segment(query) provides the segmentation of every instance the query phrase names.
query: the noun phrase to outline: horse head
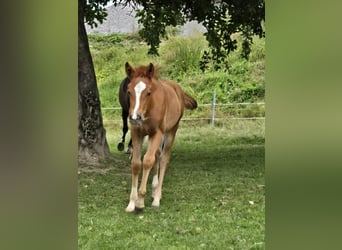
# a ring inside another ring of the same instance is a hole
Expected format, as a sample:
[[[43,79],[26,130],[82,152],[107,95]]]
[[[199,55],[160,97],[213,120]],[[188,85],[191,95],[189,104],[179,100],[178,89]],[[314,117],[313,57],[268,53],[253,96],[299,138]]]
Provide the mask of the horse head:
[[[134,68],[126,61],[125,69],[127,76],[130,80],[127,91],[128,97],[130,102],[129,117],[130,123],[133,125],[141,125],[143,121],[147,120],[148,118],[147,114],[152,102],[152,95],[156,87],[154,82],[157,78],[158,71],[151,62],[148,66],[142,66]]]

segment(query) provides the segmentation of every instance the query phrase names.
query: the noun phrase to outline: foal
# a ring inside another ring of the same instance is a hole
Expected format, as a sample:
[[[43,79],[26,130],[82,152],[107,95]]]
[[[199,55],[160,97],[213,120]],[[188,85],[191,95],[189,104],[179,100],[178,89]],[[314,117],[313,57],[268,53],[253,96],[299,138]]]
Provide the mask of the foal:
[[[179,85],[174,82],[166,80],[164,81],[158,79],[158,72],[152,63],[147,66],[141,66],[137,68],[132,68],[127,61],[125,67],[127,76],[130,80],[128,87],[128,94],[130,103],[129,114],[129,119],[131,126],[131,135],[133,142],[133,153],[131,161],[132,177],[132,186],[129,203],[126,209],[127,213],[136,210],[142,210],[144,207],[144,199],[146,192],[146,186],[150,170],[153,166],[152,196],[153,198],[152,207],[159,207],[162,194],[162,187],[164,176],[170,160],[170,151],[174,141],[177,129],[185,108],[193,110],[198,106],[196,100],[184,92]],[[141,161],[143,138],[148,135],[148,149]],[[142,165],[143,172],[139,190],[138,189],[138,177]],[[160,166],[160,172],[158,178],[158,170]]]

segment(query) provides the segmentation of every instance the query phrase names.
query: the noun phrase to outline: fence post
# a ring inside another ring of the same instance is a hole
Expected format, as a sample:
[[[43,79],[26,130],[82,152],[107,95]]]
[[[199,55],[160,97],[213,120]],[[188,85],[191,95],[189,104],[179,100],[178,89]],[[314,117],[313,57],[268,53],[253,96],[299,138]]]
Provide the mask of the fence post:
[[[212,109],[211,122],[211,126],[214,127],[215,112],[216,98],[216,88],[213,93]]]

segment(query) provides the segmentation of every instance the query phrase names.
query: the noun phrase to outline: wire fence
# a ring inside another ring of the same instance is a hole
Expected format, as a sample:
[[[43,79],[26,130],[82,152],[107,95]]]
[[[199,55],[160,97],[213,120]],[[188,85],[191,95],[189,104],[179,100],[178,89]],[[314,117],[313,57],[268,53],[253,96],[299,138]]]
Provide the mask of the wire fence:
[[[263,102],[249,103],[245,102],[241,103],[217,103],[219,104],[213,102],[212,104],[199,104],[197,109],[193,111],[185,111],[184,115],[181,121],[205,121],[211,124],[211,126],[214,126],[215,122],[221,122],[227,120],[265,120],[265,103]],[[104,107],[102,108],[104,115],[104,122],[122,122],[121,113],[121,107]]]
[[[213,92],[212,104],[199,104],[197,108],[193,112],[185,111],[184,115],[181,121],[209,121],[212,127],[216,121],[233,120],[260,120],[265,119],[265,102],[257,102],[253,103],[249,102],[233,103],[226,103],[216,104],[216,89]],[[104,122],[115,122],[122,121],[121,114],[115,111],[121,111],[121,107],[102,107],[102,111],[104,112]],[[113,111],[116,113],[106,113],[109,111]]]

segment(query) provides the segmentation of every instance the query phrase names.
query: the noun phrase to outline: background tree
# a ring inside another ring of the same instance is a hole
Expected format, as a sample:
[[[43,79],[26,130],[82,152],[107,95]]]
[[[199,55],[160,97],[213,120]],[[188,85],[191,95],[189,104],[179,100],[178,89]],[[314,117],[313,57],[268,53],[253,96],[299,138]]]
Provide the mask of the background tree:
[[[110,2],[116,5],[120,4],[133,6],[137,9],[136,16],[143,27],[139,32],[140,36],[145,40],[150,47],[148,53],[153,54],[158,54],[158,48],[162,38],[166,37],[166,26],[183,24],[187,21],[195,20],[203,24],[208,31],[204,34],[209,43],[210,51],[205,51],[201,66],[204,71],[207,61],[213,60],[217,68],[228,67],[227,54],[237,48],[237,42],[231,35],[238,32],[242,34],[242,56],[248,60],[253,34],[261,37],[265,35],[262,24],[265,19],[265,11],[264,0],[191,0],[175,0],[171,1],[157,0],[79,0],[78,33],[78,62],[79,72],[78,89],[79,121],[78,132],[79,158],[87,161],[95,159],[103,159],[110,156],[109,148],[106,139],[106,132],[103,125],[100,102],[95,73],[85,28],[85,22],[92,27],[97,25],[96,21],[102,23],[107,15],[105,5]]]
[[[94,18],[105,18],[104,10],[100,5],[96,5],[96,1],[86,3],[86,0],[79,0],[78,3],[78,153],[79,161],[93,162],[110,157],[109,147],[106,138],[106,132],[103,126],[102,113],[101,115],[100,101],[96,78],[92,58],[90,52],[88,40],[84,22],[86,18],[90,23],[96,19]]]
[[[173,25],[182,24],[186,21],[190,21],[195,20],[201,23],[208,30],[204,34],[209,43],[211,51],[205,53],[202,67],[205,68],[205,61],[211,60],[215,62],[217,67],[227,66],[228,62],[226,60],[228,54],[237,48],[237,41],[230,36],[235,33],[240,32],[243,38],[242,47],[242,56],[248,60],[253,34],[262,37],[266,35],[262,27],[262,23],[265,19],[265,9],[264,0],[204,0],[192,1],[194,0],[175,0],[171,1],[155,0],[153,1],[137,1],[143,8],[136,13],[139,18],[139,22],[143,24],[143,28],[138,32],[145,40],[150,47],[149,53],[154,54],[158,54],[157,50],[160,44],[161,38],[166,36],[166,26]]]

